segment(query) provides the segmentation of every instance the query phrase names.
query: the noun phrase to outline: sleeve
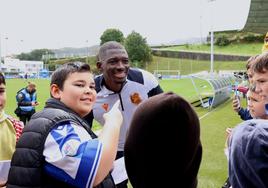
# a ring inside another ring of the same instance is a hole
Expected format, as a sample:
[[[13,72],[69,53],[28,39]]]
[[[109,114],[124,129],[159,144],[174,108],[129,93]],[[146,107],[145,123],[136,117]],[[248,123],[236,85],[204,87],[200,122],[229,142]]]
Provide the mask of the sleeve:
[[[142,72],[144,79],[144,83],[148,89],[148,97],[151,97],[158,94],[163,93],[163,91],[154,75],[146,71],[142,70],[140,71]]]
[[[24,127],[24,123],[21,121],[16,120],[16,119],[10,116],[8,117],[11,122],[12,123],[16,133],[16,140],[17,142],[20,137],[22,133]]]
[[[239,108],[241,109],[238,111],[238,113],[241,119],[245,121],[248,120],[252,119],[252,115],[251,117],[250,113],[248,109]]]
[[[45,164],[45,172],[51,176],[58,180],[63,181],[73,186],[78,187],[92,187],[95,178],[99,163],[101,155],[102,148],[102,144],[96,139],[92,139],[85,129],[81,126],[72,123],[68,121],[56,125],[49,134],[46,140],[43,154],[44,154],[46,163]]]

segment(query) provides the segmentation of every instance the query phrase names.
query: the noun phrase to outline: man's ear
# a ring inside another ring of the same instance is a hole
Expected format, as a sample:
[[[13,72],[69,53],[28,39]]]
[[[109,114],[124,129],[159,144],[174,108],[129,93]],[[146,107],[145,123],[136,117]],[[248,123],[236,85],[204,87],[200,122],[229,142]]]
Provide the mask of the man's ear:
[[[99,60],[96,64],[96,66],[99,72],[102,72],[102,64]]]
[[[61,97],[61,90],[60,89],[56,84],[52,84],[50,87],[50,92],[52,97],[58,99],[62,98]]]

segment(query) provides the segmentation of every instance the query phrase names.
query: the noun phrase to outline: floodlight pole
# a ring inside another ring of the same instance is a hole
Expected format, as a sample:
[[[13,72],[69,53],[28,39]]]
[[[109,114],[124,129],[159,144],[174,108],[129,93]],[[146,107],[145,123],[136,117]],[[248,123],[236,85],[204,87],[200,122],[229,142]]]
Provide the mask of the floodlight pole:
[[[211,54],[210,55],[211,65],[210,69],[211,77],[213,77],[213,70],[214,72],[213,68],[214,70],[213,64],[214,66],[214,43],[213,45],[214,41],[214,33],[212,29],[210,33],[211,37],[210,35],[211,43]]]
[[[213,23],[213,8],[211,3],[211,22],[210,37],[211,48],[210,57],[210,63],[211,61],[210,65],[211,63],[210,70],[211,78],[213,78],[214,66],[213,67],[214,63],[214,38]],[[216,0],[208,0],[208,2],[212,3],[212,2]]]

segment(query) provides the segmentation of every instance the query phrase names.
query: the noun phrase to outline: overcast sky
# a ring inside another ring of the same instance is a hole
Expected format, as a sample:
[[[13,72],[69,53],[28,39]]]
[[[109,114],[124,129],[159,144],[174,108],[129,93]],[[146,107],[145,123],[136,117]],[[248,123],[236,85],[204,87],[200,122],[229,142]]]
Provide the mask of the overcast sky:
[[[244,26],[247,16],[250,4],[250,0],[218,0],[210,2],[207,0],[0,0],[0,34],[1,44],[0,46],[2,55],[13,53],[28,52],[33,49],[42,48],[82,47],[95,45],[100,43],[100,36],[107,28],[116,28],[122,31],[125,37],[134,30],[146,38],[149,44],[165,44],[180,39],[206,36],[211,28],[215,30],[225,30],[240,29]]]

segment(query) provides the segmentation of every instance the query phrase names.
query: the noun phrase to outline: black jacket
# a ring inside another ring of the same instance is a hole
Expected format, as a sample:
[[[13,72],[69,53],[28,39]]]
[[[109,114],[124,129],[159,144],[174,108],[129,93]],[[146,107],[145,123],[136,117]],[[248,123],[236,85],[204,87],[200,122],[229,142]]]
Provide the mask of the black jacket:
[[[63,182],[57,180],[45,174],[43,168],[45,161],[43,154],[44,146],[46,139],[49,133],[54,127],[54,126],[63,121],[71,121],[81,125],[85,128],[92,138],[96,138],[96,136],[82,119],[70,109],[63,104],[59,101],[55,99],[49,99],[46,103],[45,109],[33,115],[28,125],[24,128],[23,133],[18,142],[16,146],[16,149],[11,162],[11,166],[8,178],[7,186],[8,188],[31,187],[62,187],[67,188],[71,186]],[[113,187],[114,184],[112,179],[108,178],[107,183],[101,183],[98,187]]]

